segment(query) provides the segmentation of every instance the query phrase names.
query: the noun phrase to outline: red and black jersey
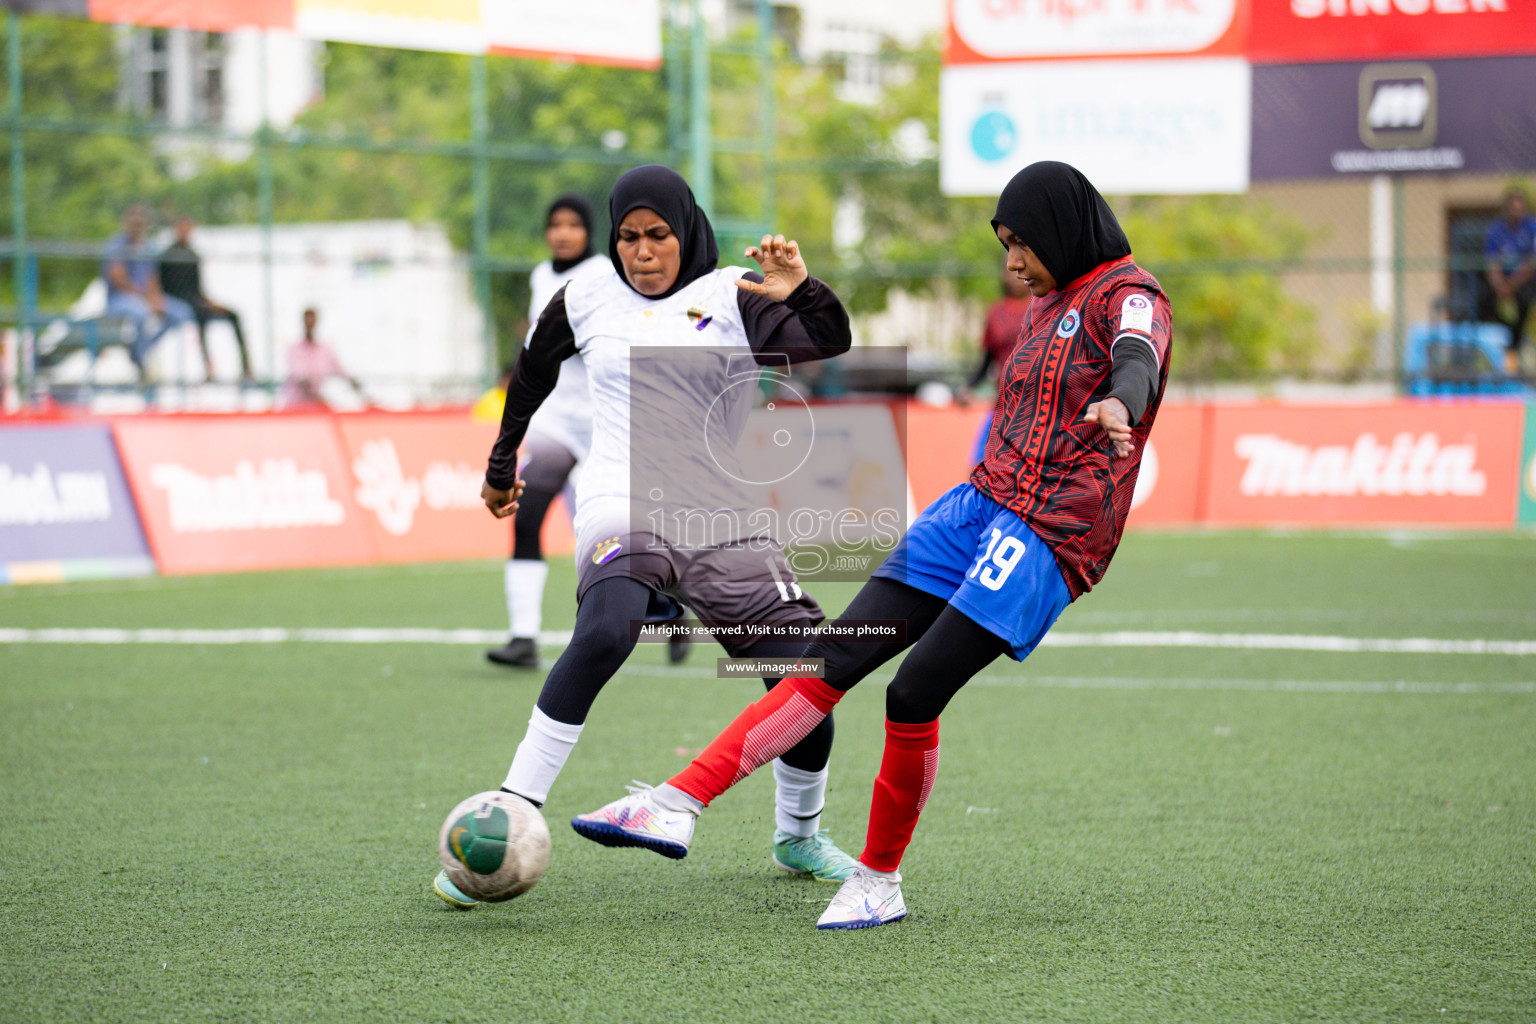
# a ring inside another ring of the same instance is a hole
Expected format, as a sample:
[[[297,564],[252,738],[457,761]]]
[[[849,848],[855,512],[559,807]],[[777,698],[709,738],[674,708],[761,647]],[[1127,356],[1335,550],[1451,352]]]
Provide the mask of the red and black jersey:
[[[1062,289],[1034,300],[1022,326],[1021,340],[1002,369],[994,420],[983,459],[969,478],[980,491],[1020,515],[1052,549],[1074,600],[1101,580],[1123,533],[1146,439],[1152,427],[1166,385],[1171,342],[1171,305],[1157,281],[1127,257],[1100,265]],[[1133,428],[1134,453],[1115,459],[1112,442],[1099,424],[1082,422],[1087,407],[1111,393],[1112,350],[1116,344],[1151,346],[1159,368],[1156,394]]]

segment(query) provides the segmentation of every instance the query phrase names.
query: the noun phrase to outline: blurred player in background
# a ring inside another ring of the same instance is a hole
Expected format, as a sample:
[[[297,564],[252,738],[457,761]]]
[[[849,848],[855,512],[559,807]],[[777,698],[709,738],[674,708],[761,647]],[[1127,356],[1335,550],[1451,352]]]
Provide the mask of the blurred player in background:
[[[974,389],[986,380],[995,367],[999,369],[1005,365],[1013,350],[1022,339],[1021,325],[1029,309],[1031,295],[1024,281],[1008,270],[1005,263],[1002,276],[1003,295],[990,305],[981,342],[981,359],[970,379],[956,397],[960,405],[968,405],[974,397]],[[972,461],[979,462],[984,454],[984,447],[991,430],[993,412],[989,411],[981,423],[973,446]]]
[[[497,517],[516,513],[525,482],[518,477],[517,454],[535,413],[554,391],[572,355],[585,358],[594,412],[592,448],[577,485],[578,609],[572,639],[547,676],[502,789],[542,805],[576,743],[593,702],[636,646],[635,624],[676,618],[683,600],[733,657],[794,658],[805,648],[803,639],[762,639],[745,626],[803,636],[825,616],[798,584],[777,541],[752,527],[756,506],[738,486],[744,472],[735,449],[757,389],[739,387],[740,364],[781,366],[840,355],[852,345],[848,316],[832,289],[809,275],[795,242],[768,236],[747,251],[763,272],[719,266],[714,230],[681,175],[655,164],[626,171],[611,191],[608,253],[614,272],[575,279],[558,292],[541,313],[510,381],[500,434],[492,452],[481,496]],[[856,867],[821,828],[833,723],[825,716],[776,752],[774,862],[785,870],[830,881],[848,878]],[[678,526],[675,514],[701,508],[717,512],[702,538]],[[475,904],[441,872],[433,885],[438,896],[459,908]],[[657,518],[637,517],[631,494],[632,479],[649,492],[633,499],[656,502]],[[645,843],[646,821],[627,822]],[[711,434],[711,422],[726,423],[725,434]]]
[[[1531,215],[1529,200],[1523,188],[1515,186],[1505,191],[1500,216],[1490,224],[1485,241],[1485,270],[1483,286],[1480,290],[1479,320],[1505,324],[1510,329],[1506,352],[1506,370],[1511,376],[1521,373],[1520,353],[1523,343],[1525,325],[1536,297],[1536,218]]]
[[[816,726],[853,684],[911,645],[886,693],[886,747],[874,789],[866,842],[858,867],[818,921],[818,928],[844,929],[877,926],[906,916],[898,866],[937,776],[939,715],[964,684],[1002,654],[1020,661],[1032,651],[1068,604],[1100,581],[1121,539],[1143,450],[1165,388],[1171,341],[1171,307],[1159,284],[1133,261],[1129,244],[1107,203],[1079,171],[1062,163],[1041,161],[1016,174],[1000,197],[991,227],[1008,252],[1007,267],[1033,294],[1022,341],[1003,367],[994,427],[972,476],[928,507],[838,620],[846,625],[873,620],[904,620],[905,638],[882,644],[816,641],[805,657],[826,659],[824,678],[789,678],[739,716],[689,767],[662,786],[636,793],[572,821],[578,833],[591,836],[591,822],[650,821],[649,829],[613,829],[597,837],[609,845],[642,845],[678,858],[686,854],[696,817],[713,799]]]
[[[592,410],[586,368],[579,353],[562,363],[555,388],[529,423],[524,444],[522,473],[525,485],[513,523],[512,553],[504,569],[504,588],[510,624],[510,639],[506,645],[486,651],[486,658],[498,665],[533,668],[539,665],[537,642],[542,622],[542,600],[548,573],[541,546],[542,525],[553,500],[561,493],[576,466],[586,458],[592,442]],[[534,324],[561,287],[580,277],[613,273],[610,262],[591,248],[593,214],[589,203],[583,197],[567,194],[553,201],[546,215],[545,239],[551,257],[536,266],[530,276],[529,324]]]

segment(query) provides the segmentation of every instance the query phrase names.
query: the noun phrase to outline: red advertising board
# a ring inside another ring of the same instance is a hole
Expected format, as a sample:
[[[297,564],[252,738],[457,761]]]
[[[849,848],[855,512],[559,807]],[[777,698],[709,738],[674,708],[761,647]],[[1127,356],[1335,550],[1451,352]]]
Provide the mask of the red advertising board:
[[[1217,405],[1212,410],[1207,508],[1203,521],[1215,525],[1368,525],[1427,524],[1474,526],[1511,526],[1515,516],[1523,407],[1514,403],[1399,403],[1364,405]]]
[[[1257,63],[1287,63],[1424,58],[1482,57],[1536,53],[1536,5],[1527,0],[1251,0],[1251,35],[1247,49],[1249,57]]]
[[[370,529],[379,559],[388,562],[439,560],[505,556],[509,553],[511,520],[497,520],[488,512],[480,497],[487,457],[496,438],[497,425],[475,422],[462,412],[447,414],[376,415],[339,417],[336,422],[344,448],[352,498]]]
[[[1198,521],[1205,456],[1207,406],[1167,404],[1161,407],[1143,460],[1127,526],[1131,529],[1149,526],[1188,526]],[[990,409],[990,405],[938,408],[912,404],[907,407],[907,464],[915,511],[920,512],[951,487],[966,480],[974,465],[971,455],[981,421]]]
[[[371,535],[351,497],[353,488],[333,422],[326,416],[284,416],[256,418],[165,418],[115,421],[113,434],[155,559],[161,573],[178,574],[363,563],[376,557]]]
[[[1200,511],[1200,496],[1205,458],[1207,406],[1164,404],[1159,410],[1143,455],[1127,526],[1128,530],[1151,526],[1189,526],[1197,521]]]
[[[95,21],[185,29],[210,32],[227,32],[244,28],[264,28],[291,29],[294,24],[294,0],[89,0],[87,15]]]

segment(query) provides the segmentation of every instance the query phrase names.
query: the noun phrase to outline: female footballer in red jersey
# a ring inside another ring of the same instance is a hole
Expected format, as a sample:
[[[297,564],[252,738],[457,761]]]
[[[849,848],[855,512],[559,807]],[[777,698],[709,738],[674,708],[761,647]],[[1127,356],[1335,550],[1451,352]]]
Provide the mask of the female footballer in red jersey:
[[[1002,369],[992,431],[972,476],[927,508],[837,621],[903,620],[907,635],[887,644],[817,641],[804,657],[825,659],[824,678],[787,678],[740,715],[684,770],[663,786],[640,791],[571,822],[578,833],[608,845],[639,845],[677,858],[686,854],[696,817],[714,798],[805,736],[860,679],[911,645],[886,693],[887,737],[859,866],[820,918],[818,928],[864,928],[906,916],[897,868],[937,776],[940,713],[963,685],[1001,654],[1021,661],[1032,651],[1066,606],[1101,579],[1122,536],[1142,453],[1166,385],[1171,341],[1171,307],[1158,282],[1134,263],[1126,237],[1106,202],[1079,171],[1062,163],[1041,161],[1016,174],[999,198],[992,228],[1007,251],[1007,267],[1033,295],[1018,345]]]

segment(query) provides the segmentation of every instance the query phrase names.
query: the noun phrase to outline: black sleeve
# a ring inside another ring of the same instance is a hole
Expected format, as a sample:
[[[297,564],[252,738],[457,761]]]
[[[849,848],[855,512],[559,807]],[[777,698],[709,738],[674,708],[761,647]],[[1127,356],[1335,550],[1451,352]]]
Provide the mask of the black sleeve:
[[[848,314],[835,294],[826,284],[813,277],[808,277],[782,302],[745,290],[738,290],[738,306],[748,340],[760,363],[765,352],[788,357],[789,364],[829,358],[846,352],[851,346],[851,331]],[[743,276],[748,280],[762,282],[761,274],[751,273]],[[784,359],[771,360],[783,365]]]
[[[578,352],[564,302],[564,287],[554,297],[539,318],[525,348],[517,359],[508,386],[499,435],[490,456],[485,482],[498,489],[510,489],[516,480],[517,450],[523,441],[530,419],[557,384],[561,362]]]
[[[992,352],[989,348],[983,347],[980,361],[968,382],[966,388],[973,389],[985,379],[993,360]]]
[[[1128,336],[1117,340],[1112,349],[1111,391],[1107,397],[1119,399],[1127,408],[1131,426],[1136,424],[1156,396],[1159,374],[1156,357],[1150,344],[1138,337]]]

